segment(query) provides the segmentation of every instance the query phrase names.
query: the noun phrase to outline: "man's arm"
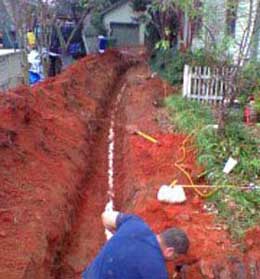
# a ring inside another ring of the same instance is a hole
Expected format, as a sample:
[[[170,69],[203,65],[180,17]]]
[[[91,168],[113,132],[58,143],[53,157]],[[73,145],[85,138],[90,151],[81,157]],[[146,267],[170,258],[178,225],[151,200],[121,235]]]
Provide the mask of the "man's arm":
[[[121,212],[115,211],[106,211],[102,213],[102,220],[104,227],[108,230],[113,233],[116,231],[117,227],[117,219],[120,213]]]
[[[102,215],[102,221],[105,228],[113,233],[121,227],[122,225],[127,223],[128,224],[132,223],[141,222],[143,223],[143,220],[137,216],[133,214],[126,214],[116,211],[104,211]]]

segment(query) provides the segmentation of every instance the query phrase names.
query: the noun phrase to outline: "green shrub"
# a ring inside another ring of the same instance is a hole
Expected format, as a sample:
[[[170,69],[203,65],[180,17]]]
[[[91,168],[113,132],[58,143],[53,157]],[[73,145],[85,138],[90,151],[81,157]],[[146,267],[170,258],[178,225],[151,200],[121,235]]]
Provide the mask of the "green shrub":
[[[132,0],[131,4],[132,3],[133,10],[138,12],[140,11],[142,12],[146,10],[148,2],[147,0]]]
[[[180,84],[183,82],[183,71],[185,63],[185,56],[184,56],[179,52],[172,49],[162,50],[164,49],[159,49],[155,51],[154,57],[151,61],[151,63],[153,70],[159,73],[162,77],[168,81],[173,85]]]
[[[254,96],[255,102],[254,107],[257,113],[260,114],[260,89],[254,92]]]
[[[242,73],[240,80],[240,85],[239,83],[241,93],[240,94],[240,99],[242,103],[246,103],[248,101],[248,97],[255,94],[259,96],[260,88],[260,63],[258,62],[249,62],[245,67]]]
[[[166,50],[162,49],[155,50],[153,57],[151,60],[151,65],[154,71],[158,72],[161,76],[173,85],[182,84],[183,80],[183,72],[185,64],[194,65],[198,65],[203,66],[212,63],[213,59],[210,54],[206,53],[204,49],[199,49],[192,52],[182,53],[175,49],[171,48]]]

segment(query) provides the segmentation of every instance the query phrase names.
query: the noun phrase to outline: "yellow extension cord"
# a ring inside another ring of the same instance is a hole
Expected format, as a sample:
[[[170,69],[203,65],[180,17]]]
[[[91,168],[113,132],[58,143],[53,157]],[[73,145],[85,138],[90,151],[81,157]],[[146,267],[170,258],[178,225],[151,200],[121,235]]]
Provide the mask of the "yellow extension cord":
[[[190,187],[201,197],[204,198],[208,198],[217,192],[221,187],[217,186],[214,190],[206,194],[205,194],[198,189],[194,184],[192,179],[190,175],[184,168],[184,167],[183,163],[186,157],[186,145],[189,139],[192,137],[193,133],[190,134],[190,135],[186,137],[182,144],[181,149],[183,155],[182,158],[175,163],[175,167],[179,169],[187,178],[189,181],[191,185]],[[175,179],[171,184],[172,188],[177,182]]]
[[[182,144],[181,148],[182,154],[183,154],[181,159],[180,159],[175,163],[175,167],[181,171],[187,178],[189,181],[191,185],[186,187],[192,188],[200,197],[204,198],[208,198],[217,192],[223,186],[209,186],[206,188],[208,188],[213,187],[215,187],[215,189],[206,194],[202,192],[197,188],[199,187],[198,185],[194,185],[193,181],[190,175],[185,169],[183,163],[186,158],[186,145],[189,140],[193,135],[196,131],[195,129],[190,135],[186,137]],[[153,143],[158,143],[158,141],[154,138],[143,132],[141,132],[140,130],[135,132],[140,136]],[[170,185],[170,187],[174,187],[176,185],[177,181],[178,180],[174,180]],[[206,187],[204,186],[205,189]]]

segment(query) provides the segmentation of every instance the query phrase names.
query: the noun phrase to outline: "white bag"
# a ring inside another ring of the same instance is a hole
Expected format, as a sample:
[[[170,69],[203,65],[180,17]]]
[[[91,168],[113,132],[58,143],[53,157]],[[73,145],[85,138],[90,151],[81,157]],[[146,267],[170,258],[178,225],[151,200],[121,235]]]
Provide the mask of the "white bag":
[[[186,201],[186,196],[183,187],[179,185],[172,187],[171,187],[167,185],[163,185],[159,190],[157,197],[158,200],[162,202],[166,202],[174,204],[175,203],[182,203]]]

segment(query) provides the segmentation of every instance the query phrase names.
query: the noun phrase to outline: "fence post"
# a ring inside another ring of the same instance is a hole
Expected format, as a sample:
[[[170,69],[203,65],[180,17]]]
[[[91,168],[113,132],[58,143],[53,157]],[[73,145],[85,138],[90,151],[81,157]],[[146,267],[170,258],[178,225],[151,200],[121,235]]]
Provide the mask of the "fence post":
[[[188,96],[189,88],[188,88],[190,83],[189,82],[190,77],[189,72],[189,66],[187,65],[184,66],[183,82],[183,97],[187,97]]]

